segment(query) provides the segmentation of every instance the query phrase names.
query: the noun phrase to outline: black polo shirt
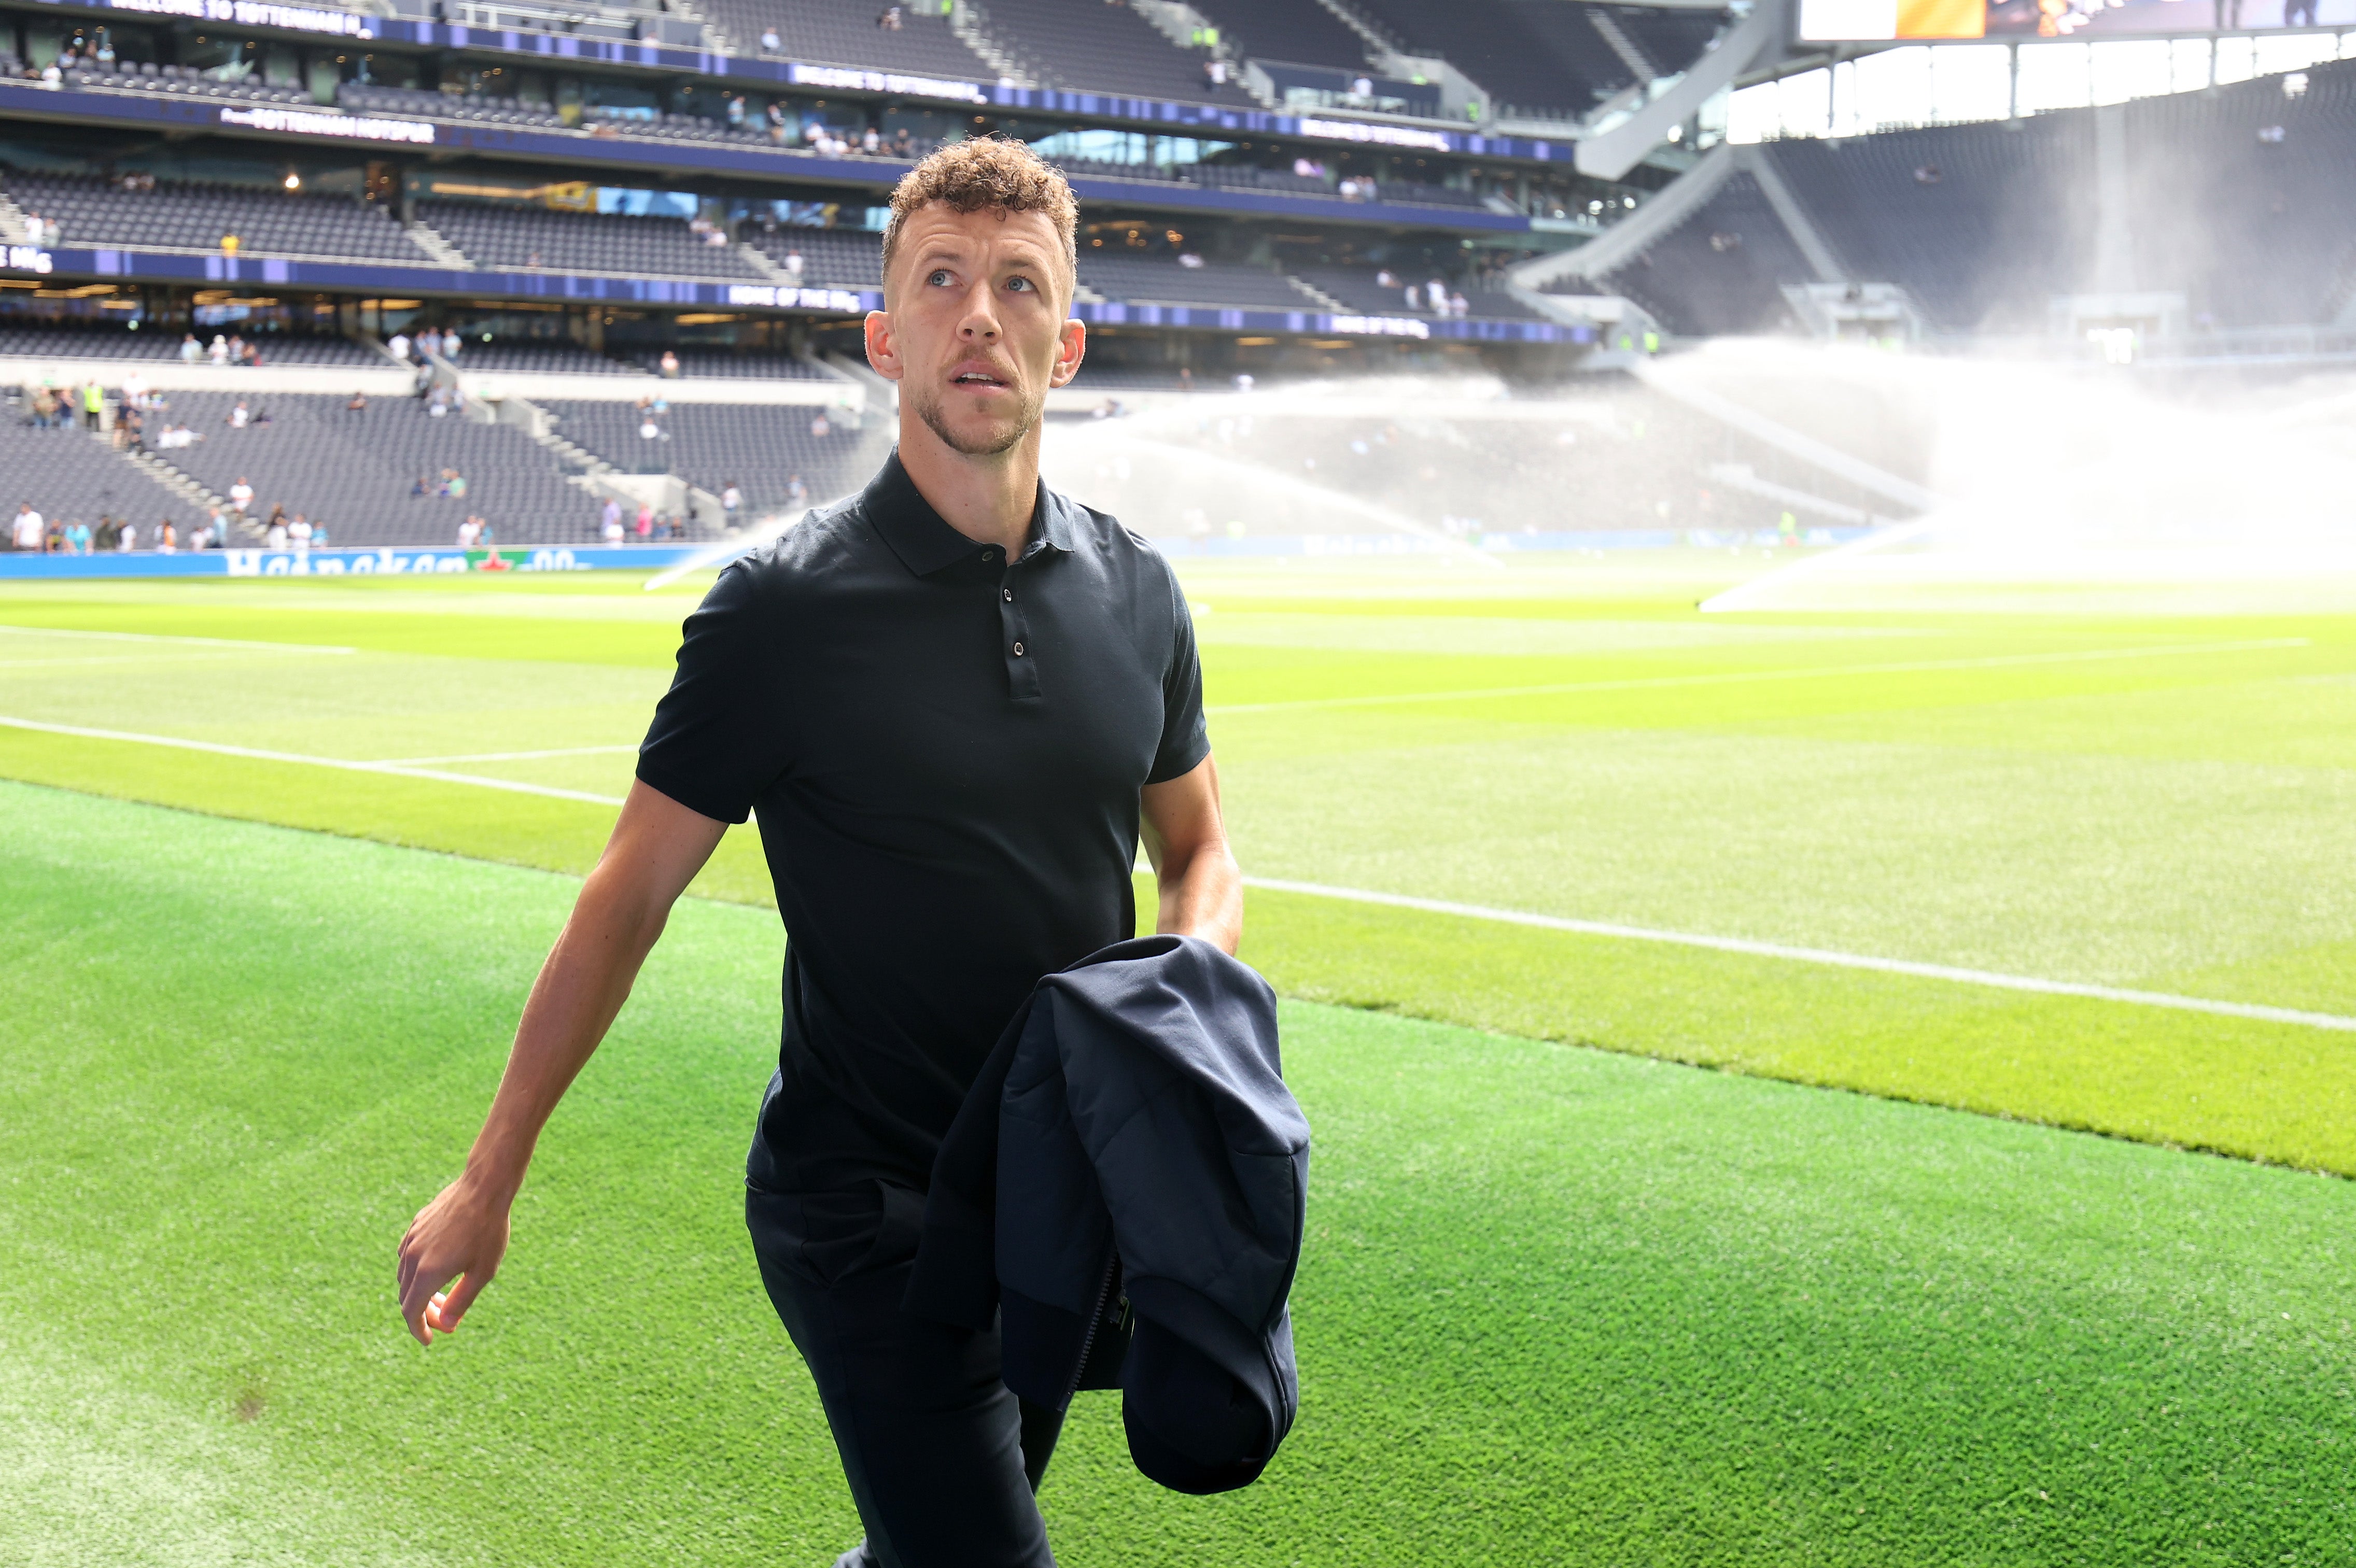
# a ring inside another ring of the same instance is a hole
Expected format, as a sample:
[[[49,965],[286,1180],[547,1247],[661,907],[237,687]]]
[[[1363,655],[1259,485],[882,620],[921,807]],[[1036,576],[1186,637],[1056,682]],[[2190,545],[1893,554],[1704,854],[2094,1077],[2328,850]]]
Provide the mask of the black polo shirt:
[[[1140,786],[1184,774],[1208,754],[1196,645],[1183,597],[1165,560],[1113,519],[1041,487],[1027,544],[1015,561],[949,528],[918,492],[895,454],[861,496],[812,515],[776,541],[731,564],[685,624],[677,672],[641,750],[637,777],[701,816],[739,823],[755,812],[787,939],[779,1071],[764,1103],[747,1178],[768,1191],[835,1194],[883,1182],[922,1191],[939,1141],[1003,1026],[1038,978],[1131,933]]]

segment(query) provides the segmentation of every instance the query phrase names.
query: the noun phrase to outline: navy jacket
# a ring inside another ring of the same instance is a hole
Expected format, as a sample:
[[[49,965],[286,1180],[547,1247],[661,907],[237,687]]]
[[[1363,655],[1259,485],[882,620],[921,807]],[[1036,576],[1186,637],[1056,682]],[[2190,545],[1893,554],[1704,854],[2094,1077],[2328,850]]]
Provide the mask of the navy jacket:
[[[1120,1387],[1130,1452],[1141,1471],[1163,1486],[1195,1494],[1231,1490],[1257,1478],[1290,1427],[1299,1399],[1287,1303],[1303,1234],[1310,1129],[1280,1076],[1274,995],[1256,972],[1200,939],[1154,935],[1116,944],[1041,981],[1008,1027],[954,1121],[936,1164],[905,1307],[919,1315],[979,1329],[1001,1322],[1004,1382],[1030,1403],[1062,1411],[1078,1387]]]

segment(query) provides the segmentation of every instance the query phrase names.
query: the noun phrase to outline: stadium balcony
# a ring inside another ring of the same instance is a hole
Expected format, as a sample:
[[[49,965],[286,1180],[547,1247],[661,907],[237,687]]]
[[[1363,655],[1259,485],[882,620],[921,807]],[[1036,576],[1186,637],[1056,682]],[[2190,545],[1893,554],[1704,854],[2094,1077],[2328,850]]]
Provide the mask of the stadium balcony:
[[[60,176],[0,167],[0,190],[25,220],[36,216],[58,226],[58,237],[46,243],[132,247],[147,250],[220,252],[225,235],[236,235],[239,254],[333,260],[360,259],[418,265],[429,260],[423,250],[386,212],[359,205],[348,196],[324,196],[252,187],[155,182],[147,187],[91,176]]]
[[[556,419],[558,434],[625,474],[669,474],[716,496],[732,480],[743,489],[746,508],[755,513],[787,504],[794,477],[800,476],[808,503],[813,505],[856,488],[871,475],[891,437],[884,425],[862,431],[840,422],[838,416],[819,409],[732,403],[673,403],[660,412],[628,402],[551,400],[538,405]],[[817,435],[811,427],[824,417],[829,432]],[[657,434],[642,434],[650,423]]]
[[[1428,272],[1405,275],[1390,285],[1380,282],[1376,271],[1360,267],[1300,266],[1290,269],[1291,275],[1354,312],[1373,315],[1435,317],[1441,314],[1431,309],[1424,284],[1431,274]],[[1451,286],[1466,297],[1468,318],[1498,320],[1547,320],[1503,288],[1479,280],[1459,280]]]
[[[770,55],[865,69],[989,82],[1000,75],[957,35],[937,4],[927,8],[920,0],[894,6],[889,0],[701,0],[701,8],[709,24],[724,37],[734,53]],[[898,26],[884,25],[884,18],[896,9]]]
[[[119,60],[102,62],[91,60],[64,71],[63,85],[87,91],[135,92],[242,102],[316,107],[316,100],[307,90],[252,80],[225,78],[190,67]],[[37,76],[10,62],[5,71],[9,76]]]
[[[582,375],[631,375],[643,373],[638,368],[567,341],[498,337],[486,343],[462,336],[458,353],[444,356],[445,362],[461,372]]]
[[[661,346],[609,346],[608,353],[621,352],[625,368],[636,372],[687,379],[840,381],[842,378],[832,370],[795,355],[770,351],[689,347],[668,349]],[[667,352],[677,368],[675,372],[666,372],[662,366]]]
[[[124,323],[61,321],[33,325],[0,323],[0,358],[128,360],[148,362],[177,362],[181,358],[184,338],[180,331],[166,329],[134,329]],[[295,366],[382,369],[389,364],[384,356],[347,338],[273,332],[246,335],[262,366]],[[201,331],[199,339],[208,345],[216,332],[226,328]]]
[[[1183,266],[1174,258],[1120,255],[1083,249],[1079,256],[1078,275],[1081,286],[1108,299],[1133,303],[1194,305],[1263,310],[1301,311],[1315,308],[1315,301],[1278,272],[1252,266],[1207,262],[1195,267]]]
[[[456,413],[436,419],[414,400],[382,400],[356,414],[341,398],[274,393],[242,397],[255,421],[240,431],[228,422],[241,393],[184,390],[167,393],[168,411],[148,419],[151,431],[168,421],[187,425],[205,439],[155,455],[215,495],[226,496],[242,475],[257,493],[252,517],[266,517],[275,505],[325,525],[335,545],[447,544],[470,513],[494,518],[501,545],[570,544],[594,537],[599,503],[565,477],[554,455],[516,425],[477,422]],[[463,497],[434,494],[446,469],[466,481]],[[412,495],[421,479],[429,494]]]
[[[767,275],[738,255],[731,243],[712,244],[683,219],[435,202],[416,204],[415,216],[481,269],[535,271],[629,276],[653,275],[736,282],[767,281]]]
[[[1260,106],[1235,82],[1213,83],[1206,73],[1213,57],[1209,50],[1182,48],[1122,0],[987,0],[987,5],[968,4],[979,31],[990,43],[1044,85],[1081,91],[1140,95],[1250,109]]]
[[[399,114],[542,129],[564,129],[564,122],[549,106],[527,104],[512,97],[472,95],[347,81],[337,84],[337,103],[352,112],[374,114]]]

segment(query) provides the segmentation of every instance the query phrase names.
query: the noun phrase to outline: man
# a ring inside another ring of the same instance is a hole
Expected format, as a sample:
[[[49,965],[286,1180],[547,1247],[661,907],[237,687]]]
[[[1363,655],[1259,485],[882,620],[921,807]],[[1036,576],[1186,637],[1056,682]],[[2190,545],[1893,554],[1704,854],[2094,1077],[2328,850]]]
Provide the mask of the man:
[[[23,501],[13,523],[12,543],[15,549],[27,552],[39,552],[43,549],[47,521],[29,501]]]
[[[1076,280],[1076,204],[1063,179],[1018,143],[957,143],[912,169],[894,191],[883,244],[885,307],[865,320],[870,364],[900,387],[899,448],[873,483],[728,569],[687,625],[675,684],[659,709],[616,827],[528,1002],[498,1093],[462,1176],[422,1211],[401,1245],[402,1313],[421,1342],[459,1323],[501,1262],[512,1201],[540,1130],[620,1007],[668,912],[726,829],[755,808],[788,941],[780,1056],[747,1163],[747,1218],[765,1285],[813,1374],[869,1536],[842,1563],[862,1568],[1044,1568],[1053,1562],[1033,1497],[1061,1419],[1021,1404],[1001,1381],[999,1337],[935,1324],[900,1311],[935,1153],[999,1031],[1038,979],[1132,932],[1131,865],[1141,834],[1159,878],[1159,927],[1234,948],[1241,923],[1240,880],[1222,828],[1190,619],[1167,563],[1114,521],[1046,491],[1037,479],[1044,397],[1079,368],[1086,328],[1067,316]]]

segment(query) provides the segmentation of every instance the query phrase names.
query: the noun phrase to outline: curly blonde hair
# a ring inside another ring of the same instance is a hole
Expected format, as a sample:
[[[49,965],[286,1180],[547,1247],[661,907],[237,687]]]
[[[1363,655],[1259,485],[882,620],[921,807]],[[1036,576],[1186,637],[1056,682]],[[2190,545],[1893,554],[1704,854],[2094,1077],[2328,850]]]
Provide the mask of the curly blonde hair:
[[[962,214],[986,209],[1004,213],[1037,211],[1047,215],[1062,244],[1069,280],[1076,277],[1078,204],[1063,175],[1021,141],[992,136],[969,139],[947,145],[922,160],[897,182],[890,198],[890,216],[882,242],[882,267],[888,279],[904,227],[916,211],[937,201]]]

